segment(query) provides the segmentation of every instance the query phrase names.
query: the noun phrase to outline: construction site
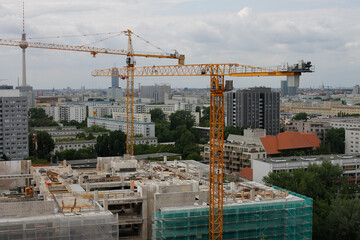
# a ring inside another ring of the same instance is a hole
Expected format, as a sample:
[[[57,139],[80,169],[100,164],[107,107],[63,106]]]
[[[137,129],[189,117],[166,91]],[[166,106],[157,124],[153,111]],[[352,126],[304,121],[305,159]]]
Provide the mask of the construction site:
[[[65,161],[58,166],[32,167],[30,161],[18,161],[0,162],[0,239],[8,240],[17,239],[209,239],[209,169],[207,165],[192,160],[170,161],[165,157],[163,161],[153,162],[138,160],[125,160],[119,157],[98,157],[95,169],[74,169]],[[225,182],[223,202],[223,239],[282,239],[312,239],[312,199],[283,190],[253,182]]]
[[[0,210],[0,239],[259,239],[312,239],[312,199],[283,190],[253,182],[232,182],[224,178],[224,93],[231,89],[224,77],[268,77],[279,76],[286,77],[289,86],[298,88],[301,74],[314,71],[311,62],[300,61],[293,65],[284,64],[276,67],[257,67],[235,63],[199,64],[185,64],[185,55],[177,52],[168,53],[128,29],[115,34],[126,36],[128,43],[127,50],[102,48],[83,45],[75,46],[70,45],[27,41],[25,32],[24,3],[23,1],[23,30],[21,40],[0,39],[0,45],[22,48],[22,87],[27,88],[25,54],[27,48],[33,48],[90,53],[94,57],[99,54],[118,55],[126,56],[126,66],[122,68],[96,69],[91,76],[102,77],[116,76],[126,81],[126,154],[122,157],[98,157],[95,169],[74,169],[65,161],[59,166],[32,167],[30,161],[0,162]],[[143,77],[206,77],[210,79],[209,165],[193,161],[167,161],[166,156],[162,162],[137,161],[134,157],[134,79]],[[135,57],[167,59],[177,60],[178,65],[150,66],[136,67]],[[133,36],[162,51],[158,53],[134,51]],[[108,37],[98,41],[105,41]]]

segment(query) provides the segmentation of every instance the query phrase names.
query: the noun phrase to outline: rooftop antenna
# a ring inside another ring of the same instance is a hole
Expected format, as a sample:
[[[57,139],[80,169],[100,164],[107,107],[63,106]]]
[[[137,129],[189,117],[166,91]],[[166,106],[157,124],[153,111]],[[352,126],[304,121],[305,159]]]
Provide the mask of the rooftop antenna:
[[[22,86],[26,86],[27,85],[26,80],[26,56],[25,51],[28,46],[28,43],[26,41],[25,24],[24,9],[24,0],[23,1],[23,29],[21,41],[23,41],[20,43],[20,47],[22,50]]]

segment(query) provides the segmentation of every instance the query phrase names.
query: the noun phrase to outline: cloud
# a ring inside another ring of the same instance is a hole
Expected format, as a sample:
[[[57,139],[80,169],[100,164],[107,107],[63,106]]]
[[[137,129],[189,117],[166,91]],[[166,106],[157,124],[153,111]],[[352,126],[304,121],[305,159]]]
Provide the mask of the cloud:
[[[237,62],[250,65],[271,66],[286,62],[293,63],[300,59],[311,60],[318,68],[328,73],[319,72],[309,77],[314,82],[339,81],[328,72],[340,71],[339,60],[334,61],[331,59],[342,59],[341,64],[360,61],[358,52],[360,35],[360,24],[359,8],[324,8],[299,10],[285,9],[273,11],[260,10],[252,5],[231,11],[221,11],[221,3],[217,11],[203,11],[199,12],[185,11],[183,6],[191,6],[192,0],[151,0],[124,1],[110,0],[100,2],[96,0],[58,1],[28,0],[26,6],[26,26],[28,37],[72,35],[121,31],[129,29],[170,53],[175,49],[186,55],[186,63],[229,62]],[[99,56],[95,59],[91,59],[88,54],[32,49],[28,49],[29,81],[33,81],[34,88],[46,88],[71,86],[78,87],[89,83],[90,73],[94,68],[106,68],[115,65],[124,65],[124,57],[114,56]],[[6,12],[6,17],[0,18],[0,38],[20,38],[21,26],[20,0],[4,0],[0,7],[0,16]],[[6,78],[17,78],[20,67],[20,55],[4,58],[11,51],[0,45],[0,72],[12,75]],[[78,45],[87,44],[98,41],[109,35],[75,38],[49,39],[45,41]],[[127,40],[124,35],[97,43],[96,46],[118,49],[127,49]],[[137,58],[138,65],[175,64],[174,60],[141,59]],[[134,37],[134,50],[151,52],[159,50]],[[345,74],[354,81],[360,71],[356,67],[351,71],[347,70]],[[110,83],[106,80],[98,80],[99,87],[107,87]],[[193,83],[199,87],[206,85],[208,80]],[[54,68],[58,70],[50,77],[54,82],[47,81]],[[253,81],[244,81],[244,86],[251,85]],[[181,82],[177,82],[172,86],[181,86]],[[344,81],[343,83],[351,85],[353,83]]]
[[[253,12],[251,8],[247,7],[245,7],[238,12],[238,16],[243,19],[249,17],[252,13]]]

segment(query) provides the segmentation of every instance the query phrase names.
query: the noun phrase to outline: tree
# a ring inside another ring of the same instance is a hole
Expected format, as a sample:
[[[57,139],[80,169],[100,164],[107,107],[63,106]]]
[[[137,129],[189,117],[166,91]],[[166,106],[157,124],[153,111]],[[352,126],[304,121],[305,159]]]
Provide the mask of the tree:
[[[3,161],[9,161],[12,159],[8,157],[7,158],[6,154],[3,154],[1,158]]]
[[[359,191],[359,187],[352,184],[347,183],[344,177],[342,176],[343,172],[340,166],[331,164],[330,160],[324,160],[321,165],[314,164],[310,164],[306,171],[303,169],[295,169],[294,171],[290,172],[281,171],[276,173],[274,172],[263,178],[264,182],[270,185],[275,185],[306,196],[310,197],[314,200],[313,231],[313,239],[331,239],[326,234],[331,231],[330,227],[326,220],[330,216],[331,208],[331,202],[337,197],[348,198],[355,197]],[[341,239],[353,239],[351,238],[338,238]]]
[[[30,108],[28,113],[29,117],[29,119],[28,123],[30,127],[37,127],[56,126],[60,126],[50,117],[46,116],[45,111],[44,109],[40,108]]]
[[[30,108],[29,111],[29,117],[32,119],[34,119],[47,118],[47,116],[44,109],[42,108]]]
[[[209,127],[210,125],[210,107],[204,107],[202,111],[202,115],[203,115],[200,119],[200,124],[198,124],[202,127]]]
[[[343,154],[345,151],[345,129],[343,128],[332,128],[326,132],[326,138],[325,136],[326,141],[326,145],[331,153],[339,154]]]
[[[123,155],[126,151],[126,134],[119,130],[115,131],[113,131],[108,134],[104,134],[97,137],[97,142],[95,145],[95,150],[98,156],[104,157],[107,156],[119,156]]]
[[[162,143],[163,142],[173,142],[174,140],[172,136],[172,134],[170,128],[170,123],[164,121],[162,122],[155,122],[155,135],[158,139],[158,142]]]
[[[299,112],[301,113],[296,114],[293,119],[296,120],[302,120],[306,121],[308,116],[307,113],[303,112]]]
[[[360,239],[360,227],[359,229],[360,223],[360,198],[348,199],[336,198],[331,202],[329,214],[325,222],[327,223],[328,227],[328,235],[326,239],[332,240],[345,239]]]
[[[180,110],[173,113],[171,114],[169,118],[170,118],[170,128],[171,130],[175,129],[179,126],[183,126],[182,125],[186,126],[187,129],[190,129],[194,124],[194,118],[189,111],[181,110]]]
[[[165,115],[162,109],[158,108],[157,108],[150,110],[151,117],[151,121],[153,122],[157,122],[164,121],[165,119]]]
[[[85,131],[88,133],[95,133],[104,132],[108,132],[110,131],[105,128],[105,127],[97,125],[93,125],[88,128],[85,128]]]
[[[36,154],[38,158],[47,159],[51,158],[50,157],[50,154],[53,150],[55,146],[55,144],[51,136],[48,132],[42,131],[38,131],[36,136],[37,140],[37,147]]]

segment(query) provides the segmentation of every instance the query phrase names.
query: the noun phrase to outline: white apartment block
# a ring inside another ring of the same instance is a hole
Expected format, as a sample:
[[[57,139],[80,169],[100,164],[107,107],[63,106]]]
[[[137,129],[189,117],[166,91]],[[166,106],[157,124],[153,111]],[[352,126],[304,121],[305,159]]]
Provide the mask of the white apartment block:
[[[84,121],[86,118],[86,106],[82,105],[72,105],[66,106],[68,105],[61,105],[63,106],[58,106],[42,107],[47,115],[53,117],[54,121],[59,122],[64,120],[67,121],[76,120],[74,121],[80,122]]]
[[[126,128],[127,124],[126,121],[119,120],[110,118],[98,118],[88,117],[87,120],[87,126],[90,127],[93,125],[97,125],[102,126],[109,130],[113,131],[120,130],[126,133]],[[151,122],[134,122],[134,135],[139,134],[140,134],[144,137],[155,137],[155,123]]]
[[[350,119],[345,119],[333,120],[329,121],[331,127],[336,128],[343,128],[347,129],[348,128],[355,128],[360,129],[360,119],[358,118],[348,118]]]
[[[151,122],[151,114],[134,114],[134,121],[137,122]],[[125,113],[113,112],[112,115],[113,119],[115,119],[123,121],[127,121],[127,114]]]
[[[338,164],[344,171],[343,175],[347,177],[347,181],[355,183],[360,185],[360,160],[359,155],[328,155],[306,156],[301,157],[297,156],[278,158],[274,158],[256,159],[252,160],[253,178],[254,181],[262,183],[263,177],[268,175],[269,173],[282,171],[291,172],[295,169],[304,168],[308,168],[309,164],[316,164],[320,165],[325,160],[329,160],[333,165]]]
[[[346,129],[345,130],[345,154],[359,154],[360,152],[360,139],[359,141],[360,135],[360,128],[348,128]]]
[[[56,142],[55,145],[53,152],[61,152],[65,150],[68,150],[73,149],[77,151],[81,149],[90,147],[94,147],[96,143],[96,142],[95,138],[94,140],[82,141],[76,141],[60,142]]]

